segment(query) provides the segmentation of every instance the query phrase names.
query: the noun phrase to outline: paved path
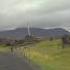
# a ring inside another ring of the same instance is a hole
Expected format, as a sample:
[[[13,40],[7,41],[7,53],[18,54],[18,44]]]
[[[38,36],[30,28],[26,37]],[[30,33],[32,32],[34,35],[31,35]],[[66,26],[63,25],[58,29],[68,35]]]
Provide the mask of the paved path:
[[[8,53],[4,53],[6,54],[0,54],[0,70],[33,70],[29,64],[24,61],[26,60],[23,60],[15,55],[13,57],[12,54]]]

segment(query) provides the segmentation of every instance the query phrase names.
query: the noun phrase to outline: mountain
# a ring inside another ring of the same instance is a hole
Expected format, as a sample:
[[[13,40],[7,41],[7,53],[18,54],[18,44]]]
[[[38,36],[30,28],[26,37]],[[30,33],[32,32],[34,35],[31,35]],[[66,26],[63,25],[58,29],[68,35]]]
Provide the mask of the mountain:
[[[35,28],[30,28],[31,34],[38,37],[58,37],[56,38],[61,37],[64,35],[70,35],[70,33],[64,29],[60,28],[49,29],[45,29]],[[25,36],[28,35],[27,28],[18,28],[14,30],[2,31],[0,33],[0,38],[6,38],[7,37],[19,39],[24,39]]]

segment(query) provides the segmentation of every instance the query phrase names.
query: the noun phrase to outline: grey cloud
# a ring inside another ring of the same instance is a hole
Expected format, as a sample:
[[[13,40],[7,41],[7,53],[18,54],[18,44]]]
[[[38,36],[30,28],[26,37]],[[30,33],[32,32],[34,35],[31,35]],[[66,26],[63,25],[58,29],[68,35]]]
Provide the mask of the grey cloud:
[[[70,1],[68,0],[0,0],[0,30],[11,29],[13,29],[19,27],[26,27],[29,22],[30,26],[34,27],[45,28],[52,27],[50,28],[55,27],[61,27],[68,28],[69,30],[70,22]]]

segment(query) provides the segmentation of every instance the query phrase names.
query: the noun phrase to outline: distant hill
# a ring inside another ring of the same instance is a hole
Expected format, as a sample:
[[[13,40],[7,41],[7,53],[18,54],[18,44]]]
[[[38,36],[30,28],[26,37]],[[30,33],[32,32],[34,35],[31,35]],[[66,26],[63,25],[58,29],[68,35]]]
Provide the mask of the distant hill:
[[[58,37],[56,38],[61,37],[64,35],[70,35],[70,33],[64,29],[60,28],[48,29],[46,29],[34,28],[29,29],[31,30],[31,34],[38,37]],[[24,39],[24,38],[28,33],[27,32],[27,28],[18,28],[14,30],[2,31],[0,33],[0,37],[3,38],[10,37],[11,38]]]

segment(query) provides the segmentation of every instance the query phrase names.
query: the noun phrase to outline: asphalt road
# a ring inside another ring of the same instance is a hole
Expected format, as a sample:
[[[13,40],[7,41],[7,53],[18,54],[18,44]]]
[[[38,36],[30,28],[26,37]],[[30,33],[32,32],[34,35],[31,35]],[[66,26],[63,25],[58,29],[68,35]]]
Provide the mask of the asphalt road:
[[[11,53],[6,53],[4,54],[0,54],[0,70],[33,70],[31,66],[23,59],[23,60],[15,55],[13,57]]]

